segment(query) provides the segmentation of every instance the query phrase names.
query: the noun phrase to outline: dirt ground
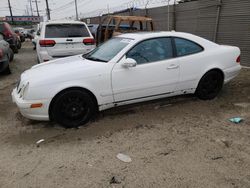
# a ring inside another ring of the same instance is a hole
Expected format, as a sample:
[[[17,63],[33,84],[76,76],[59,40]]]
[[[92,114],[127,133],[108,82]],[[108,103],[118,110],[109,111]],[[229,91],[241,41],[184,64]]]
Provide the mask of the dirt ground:
[[[19,114],[18,110],[11,100],[10,94],[22,72],[36,63],[36,56],[30,43],[26,42],[11,64],[13,75],[0,77],[0,187],[13,188],[17,187],[24,188],[48,188],[63,187],[67,188],[84,187],[181,187],[199,188],[204,187],[250,188],[250,70],[244,69],[236,79],[225,87],[217,99],[210,101],[201,101],[192,96],[179,97],[109,110],[100,114],[96,121],[78,129],[65,129],[52,123],[31,121],[24,118]],[[133,161],[129,163],[125,163],[115,158],[119,152],[130,156]],[[228,119],[236,116],[244,117],[244,122],[237,124],[230,123]],[[37,147],[36,142],[41,139],[46,140]]]

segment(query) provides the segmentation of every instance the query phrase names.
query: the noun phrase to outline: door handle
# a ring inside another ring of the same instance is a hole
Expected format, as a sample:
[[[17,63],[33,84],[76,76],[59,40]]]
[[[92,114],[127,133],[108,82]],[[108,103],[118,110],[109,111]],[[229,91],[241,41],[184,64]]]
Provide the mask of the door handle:
[[[175,69],[179,68],[179,65],[172,64],[168,67],[166,68],[168,69]]]

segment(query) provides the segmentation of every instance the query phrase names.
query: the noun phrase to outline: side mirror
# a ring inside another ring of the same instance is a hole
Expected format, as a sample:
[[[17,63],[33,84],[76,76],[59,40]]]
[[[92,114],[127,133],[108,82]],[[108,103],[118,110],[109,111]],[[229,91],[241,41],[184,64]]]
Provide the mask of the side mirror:
[[[126,58],[123,62],[123,64],[122,62],[123,67],[128,68],[132,67],[136,67],[137,63],[134,59],[130,58]]]

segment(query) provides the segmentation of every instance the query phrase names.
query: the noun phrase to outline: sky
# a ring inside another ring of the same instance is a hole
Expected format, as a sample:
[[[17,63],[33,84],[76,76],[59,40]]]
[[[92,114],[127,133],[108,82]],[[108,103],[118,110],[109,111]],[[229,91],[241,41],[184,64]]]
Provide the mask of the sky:
[[[125,9],[129,7],[144,8],[147,2],[149,2],[148,7],[153,7],[167,5],[169,0],[77,0],[78,6],[79,17],[88,17],[93,16],[100,15],[104,13]],[[75,16],[75,0],[48,0],[50,11],[51,9],[51,19],[62,19],[71,17],[74,18]],[[14,16],[21,15],[28,15],[27,9],[31,16],[30,0],[14,0],[10,0],[12,11]],[[0,17],[6,16],[10,15],[8,7],[8,0],[0,0]],[[38,4],[40,15],[45,16],[46,14],[46,5],[45,0],[38,0]],[[35,0],[31,0],[32,1],[33,15],[37,15],[36,9]],[[170,4],[173,3],[174,0],[170,0]]]

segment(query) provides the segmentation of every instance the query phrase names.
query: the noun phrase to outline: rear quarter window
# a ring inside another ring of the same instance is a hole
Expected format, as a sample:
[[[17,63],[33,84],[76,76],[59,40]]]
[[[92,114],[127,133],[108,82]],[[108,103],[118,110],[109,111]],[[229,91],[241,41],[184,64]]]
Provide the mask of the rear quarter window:
[[[180,38],[174,38],[177,56],[179,57],[182,56],[189,55],[201,52],[205,49],[204,48],[198,44],[192,41],[186,39]]]
[[[47,25],[45,31],[45,38],[75,38],[84,37],[88,37],[90,36],[88,30],[85,25],[77,24],[62,24],[58,25],[56,24],[54,25],[50,24],[52,25]]]

